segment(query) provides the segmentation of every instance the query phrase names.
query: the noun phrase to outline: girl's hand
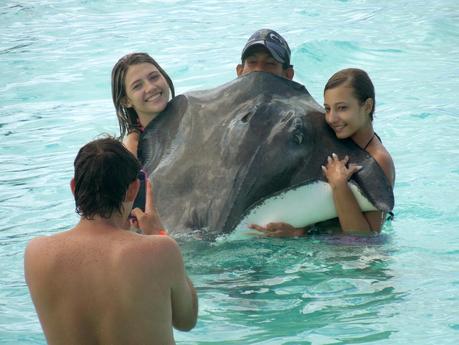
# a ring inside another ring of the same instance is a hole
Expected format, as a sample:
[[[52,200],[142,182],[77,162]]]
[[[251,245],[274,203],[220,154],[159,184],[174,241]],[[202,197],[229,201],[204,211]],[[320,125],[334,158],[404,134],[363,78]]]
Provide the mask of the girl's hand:
[[[306,230],[302,228],[296,228],[289,224],[280,222],[275,223],[268,223],[265,227],[254,224],[250,225],[249,228],[258,231],[268,237],[296,237],[303,236]]]
[[[346,184],[353,174],[363,168],[355,164],[347,164],[349,161],[349,157],[346,155],[343,160],[340,160],[338,156],[333,152],[332,156],[327,158],[327,162],[326,166],[322,166],[322,169],[328,181],[332,188],[335,188],[343,184]]]

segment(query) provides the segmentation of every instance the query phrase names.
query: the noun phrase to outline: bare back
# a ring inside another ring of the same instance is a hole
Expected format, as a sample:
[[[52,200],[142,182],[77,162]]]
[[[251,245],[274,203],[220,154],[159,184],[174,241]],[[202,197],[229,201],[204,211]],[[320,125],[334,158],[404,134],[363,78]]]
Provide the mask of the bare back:
[[[31,241],[26,251],[25,264],[26,277],[32,297],[49,344],[174,344],[172,328],[173,312],[172,296],[176,287],[187,283],[179,248],[174,240],[168,237],[140,235],[117,229],[89,229],[78,225],[75,229],[53,236],[39,238]]]

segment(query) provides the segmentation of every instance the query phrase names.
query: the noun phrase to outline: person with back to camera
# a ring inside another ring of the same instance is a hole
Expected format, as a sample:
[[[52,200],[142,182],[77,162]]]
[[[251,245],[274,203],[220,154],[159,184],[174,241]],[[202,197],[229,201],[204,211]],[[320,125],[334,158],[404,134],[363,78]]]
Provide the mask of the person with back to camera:
[[[373,116],[375,108],[375,93],[373,84],[367,73],[361,69],[349,68],[335,73],[328,81],[324,89],[325,120],[335,133],[338,139],[350,138],[359,146],[373,157],[383,170],[393,189],[395,179],[395,168],[392,158],[373,128]],[[331,152],[326,165],[322,169],[332,189],[334,203],[342,232],[347,234],[368,235],[380,232],[386,218],[385,213],[380,211],[362,212],[348,185],[348,179],[361,168],[351,163],[348,157],[339,157]],[[251,228],[259,231],[270,237],[284,237],[301,236],[307,233],[307,229],[293,227],[285,223],[271,223],[264,226],[253,224]]]
[[[79,223],[73,228],[58,234],[32,239],[26,248],[24,263],[26,281],[41,324],[49,344],[139,344],[174,344],[173,327],[187,332],[196,325],[198,309],[198,299],[191,280],[187,277],[179,247],[170,236],[157,236],[162,226],[154,207],[151,186],[147,180],[147,195],[145,213],[138,208],[131,211],[145,235],[127,231],[128,218],[140,183],[137,177],[140,170],[140,162],[118,141],[109,137],[89,142],[80,149],[74,163],[75,173],[70,185],[74,196],[77,211],[81,217]]]
[[[138,52],[125,55],[116,63],[112,70],[111,80],[112,98],[115,107],[120,129],[120,135],[123,140],[124,145],[137,157],[137,152],[140,134],[147,125],[159,115],[167,106],[170,98],[174,98],[175,94],[174,86],[170,77],[152,57],[145,53]]]
[[[238,77],[256,71],[265,71],[292,81],[294,74],[294,70],[290,62],[291,51],[287,43],[283,37],[273,30],[269,29],[260,29],[250,36],[243,49],[241,55],[241,64],[237,64],[236,71]]]

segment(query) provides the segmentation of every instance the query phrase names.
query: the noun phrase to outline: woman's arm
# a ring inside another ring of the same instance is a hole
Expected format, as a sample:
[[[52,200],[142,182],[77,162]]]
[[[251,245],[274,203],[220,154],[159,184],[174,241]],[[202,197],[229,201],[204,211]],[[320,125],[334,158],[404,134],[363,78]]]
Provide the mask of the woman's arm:
[[[348,181],[352,175],[361,169],[361,167],[353,164],[347,165],[349,158],[347,155],[342,161],[336,154],[332,154],[328,159],[326,166],[322,166],[323,171],[332,189],[333,197],[335,206],[340,224],[343,232],[349,234],[356,234],[367,235],[376,233],[380,231],[384,220],[384,213],[379,211],[366,212],[362,212],[359,205],[348,184]]]
[[[123,144],[136,158],[138,149],[140,135],[138,131],[131,131],[123,140]]]
[[[380,232],[385,220],[386,214],[380,211],[376,211],[362,212],[359,205],[352,192],[347,182],[353,174],[361,169],[361,167],[351,164],[347,167],[349,159],[347,156],[341,161],[334,153],[328,160],[327,165],[322,167],[325,175],[332,189],[334,202],[342,232],[349,234],[368,235]],[[277,223],[270,223],[265,226],[260,226],[253,223],[250,228],[258,231],[269,237],[295,237],[307,235],[307,229],[303,228],[296,228],[286,223],[275,222]],[[371,154],[381,167],[393,187],[395,176],[395,171],[392,159],[385,149],[380,149],[376,152],[371,152]]]

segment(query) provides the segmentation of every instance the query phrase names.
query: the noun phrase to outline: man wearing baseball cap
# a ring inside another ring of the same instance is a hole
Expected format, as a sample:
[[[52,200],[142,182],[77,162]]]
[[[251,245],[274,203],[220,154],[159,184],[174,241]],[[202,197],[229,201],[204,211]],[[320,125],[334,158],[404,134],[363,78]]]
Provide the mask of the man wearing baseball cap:
[[[238,77],[245,74],[255,71],[262,71],[267,72],[292,80],[294,75],[293,67],[290,63],[291,52],[287,43],[283,37],[273,30],[267,29],[260,29],[253,34],[248,40],[242,51],[241,57],[242,63],[237,65],[236,70]]]

